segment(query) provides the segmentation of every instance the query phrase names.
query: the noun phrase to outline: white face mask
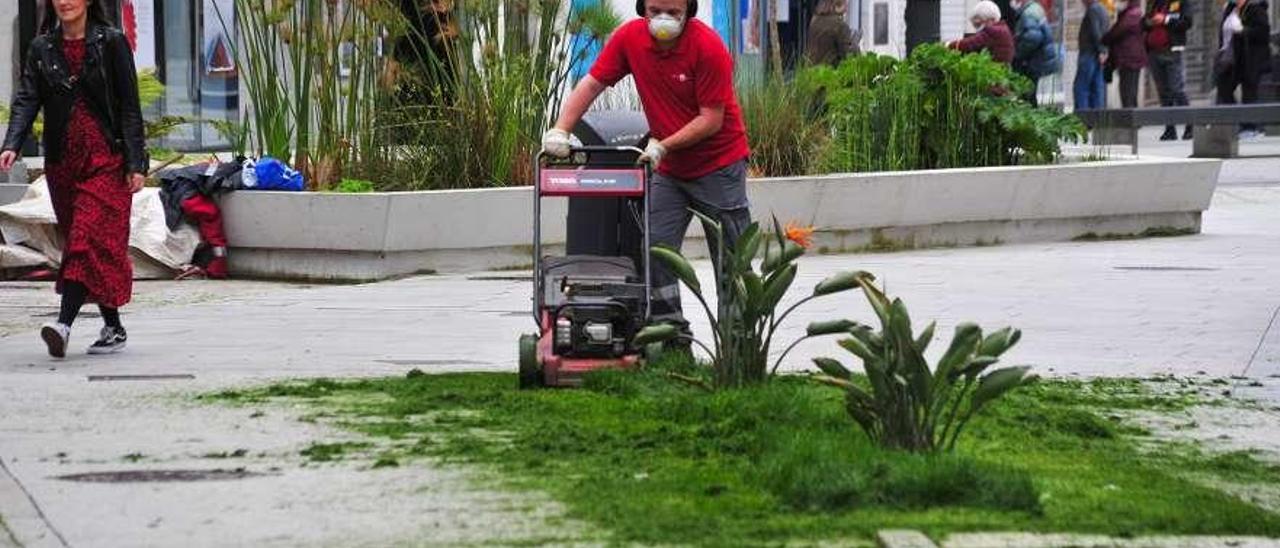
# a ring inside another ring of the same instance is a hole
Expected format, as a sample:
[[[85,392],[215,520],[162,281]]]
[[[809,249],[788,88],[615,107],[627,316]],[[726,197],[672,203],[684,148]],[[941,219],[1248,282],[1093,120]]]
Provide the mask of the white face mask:
[[[652,36],[660,41],[668,41],[673,40],[679,36],[682,31],[684,23],[683,19],[679,19],[668,14],[660,14],[649,19],[648,26],[650,32]]]

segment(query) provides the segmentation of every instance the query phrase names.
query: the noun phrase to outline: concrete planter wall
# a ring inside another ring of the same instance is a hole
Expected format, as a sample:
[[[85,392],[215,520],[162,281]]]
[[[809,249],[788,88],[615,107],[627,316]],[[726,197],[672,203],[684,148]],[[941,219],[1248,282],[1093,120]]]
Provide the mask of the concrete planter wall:
[[[754,216],[765,221],[771,215],[816,226],[815,242],[820,251],[829,252],[1059,240],[1096,236],[1199,232],[1201,212],[1209,207],[1221,162],[1201,159],[1132,159],[1049,166],[985,168],[751,180],[748,187]],[[222,202],[229,239],[231,271],[236,275],[325,280],[369,280],[425,271],[448,272],[527,267],[531,262],[532,193],[528,187],[499,189],[359,194],[240,192],[229,195]],[[544,240],[555,252],[563,242],[565,203],[561,198],[544,200]],[[689,248],[695,255],[701,252],[701,230],[693,225]]]

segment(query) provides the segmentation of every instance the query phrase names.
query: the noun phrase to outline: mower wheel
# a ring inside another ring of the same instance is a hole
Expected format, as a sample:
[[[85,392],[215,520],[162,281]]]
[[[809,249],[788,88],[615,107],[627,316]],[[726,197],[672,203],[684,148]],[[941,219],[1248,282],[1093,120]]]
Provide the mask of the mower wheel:
[[[537,361],[537,343],[538,339],[536,335],[525,334],[520,336],[519,341],[519,388],[526,389],[539,387],[543,385],[542,371]]]

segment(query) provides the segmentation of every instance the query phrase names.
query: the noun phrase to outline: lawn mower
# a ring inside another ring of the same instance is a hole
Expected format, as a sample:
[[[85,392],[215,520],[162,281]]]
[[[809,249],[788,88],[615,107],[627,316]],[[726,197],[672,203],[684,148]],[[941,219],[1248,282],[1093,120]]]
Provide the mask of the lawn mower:
[[[641,236],[641,250],[649,250],[649,195],[650,167],[636,163],[643,150],[633,147],[588,146],[573,148],[569,157],[562,160],[540,153],[535,160],[533,214],[533,316],[538,328],[537,334],[523,334],[519,340],[519,384],[520,388],[578,386],[584,374],[598,369],[635,367],[641,359],[641,351],[633,346],[634,335],[648,323],[652,285],[648,254],[619,252],[614,255],[566,253],[562,256],[544,256],[542,242],[542,198],[551,197],[617,200],[626,213],[618,216],[616,223],[635,223]]]

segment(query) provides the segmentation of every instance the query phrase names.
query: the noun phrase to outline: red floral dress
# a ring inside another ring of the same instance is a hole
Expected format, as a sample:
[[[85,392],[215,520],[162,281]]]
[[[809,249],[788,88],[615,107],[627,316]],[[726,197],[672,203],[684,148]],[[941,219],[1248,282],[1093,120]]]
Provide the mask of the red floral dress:
[[[132,269],[128,249],[132,196],[125,177],[123,156],[114,152],[81,94],[74,106],[66,133],[63,156],[59,162],[47,166],[47,177],[53,206],[64,246],[57,288],[60,293],[65,281],[78,281],[88,289],[88,301],[116,309],[130,301],[132,288]],[[85,52],[85,40],[64,40],[63,51],[72,74],[79,75]]]

